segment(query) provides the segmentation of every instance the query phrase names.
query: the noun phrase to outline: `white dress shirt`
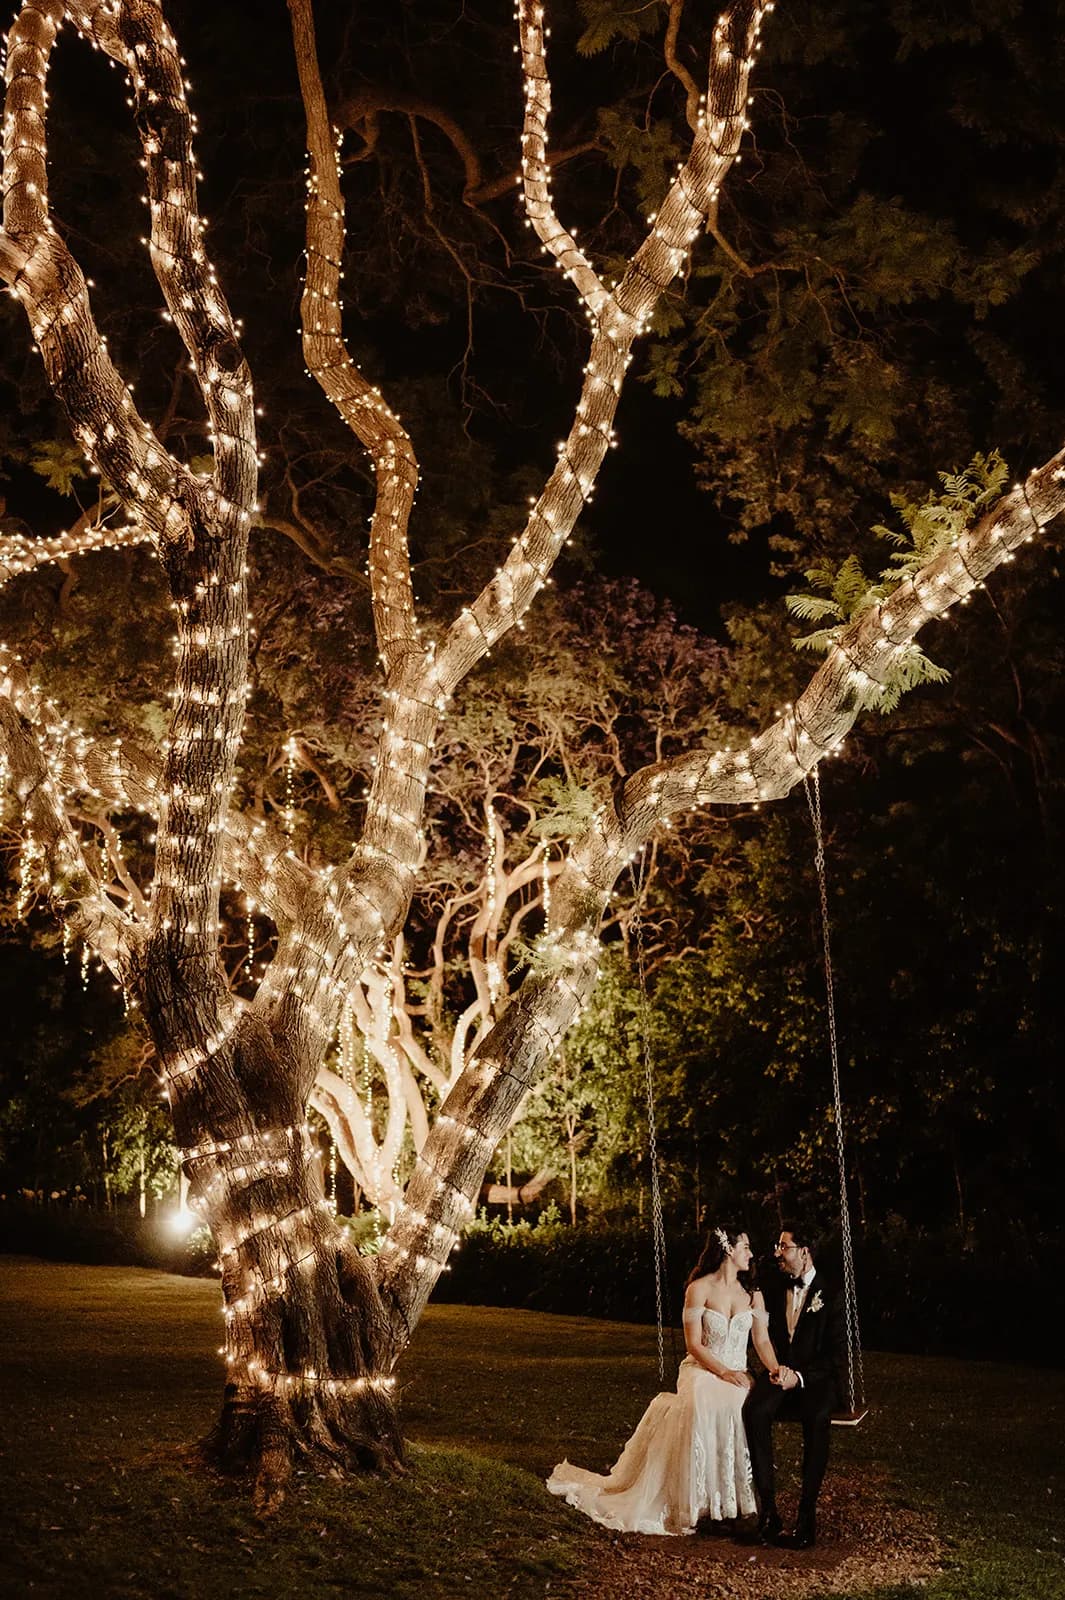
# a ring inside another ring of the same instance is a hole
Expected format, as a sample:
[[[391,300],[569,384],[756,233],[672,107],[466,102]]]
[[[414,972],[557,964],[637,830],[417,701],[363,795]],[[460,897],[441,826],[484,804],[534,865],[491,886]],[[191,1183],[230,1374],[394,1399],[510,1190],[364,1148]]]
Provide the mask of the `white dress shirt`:
[[[809,1287],[816,1273],[816,1268],[811,1266],[801,1277],[792,1281],[787,1291],[786,1317],[789,1339],[793,1337]],[[804,1387],[803,1377],[795,1368],[796,1375],[800,1387]]]

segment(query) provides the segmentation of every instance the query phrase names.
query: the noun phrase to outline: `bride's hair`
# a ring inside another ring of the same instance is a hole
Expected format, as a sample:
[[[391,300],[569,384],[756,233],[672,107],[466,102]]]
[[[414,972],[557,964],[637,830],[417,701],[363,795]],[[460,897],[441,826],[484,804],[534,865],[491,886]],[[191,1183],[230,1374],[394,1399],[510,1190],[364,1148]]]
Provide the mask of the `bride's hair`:
[[[724,1224],[711,1227],[707,1235],[701,1255],[686,1281],[686,1287],[699,1278],[715,1271],[719,1268],[730,1250],[734,1248],[740,1237],[748,1231],[745,1227]],[[750,1295],[755,1286],[754,1262],[752,1257],[751,1267],[738,1275],[741,1284]]]

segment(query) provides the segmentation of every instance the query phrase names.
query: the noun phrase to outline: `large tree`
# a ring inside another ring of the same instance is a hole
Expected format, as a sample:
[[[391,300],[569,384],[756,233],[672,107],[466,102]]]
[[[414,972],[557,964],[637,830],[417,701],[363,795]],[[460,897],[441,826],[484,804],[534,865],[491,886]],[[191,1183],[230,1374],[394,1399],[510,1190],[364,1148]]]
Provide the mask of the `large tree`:
[[[0,656],[0,750],[24,819],[22,862],[27,885],[46,877],[58,912],[99,954],[143,1013],[160,1062],[192,1196],[213,1229],[221,1253],[228,1373],[214,1451],[225,1466],[255,1466],[268,1493],[297,1454],[315,1463],[390,1463],[402,1454],[390,1376],[479,1191],[488,1161],[528,1090],[586,1003],[595,980],[604,913],[621,870],[656,831],[709,804],[745,806],[783,796],[841,741],[862,707],[918,672],[915,634],[978,585],[1065,504],[1057,455],[1004,495],[921,527],[908,557],[885,582],[838,587],[827,658],[796,700],[767,725],[726,745],[700,744],[627,774],[562,849],[547,921],[512,1000],[468,1052],[431,1127],[378,1259],[356,1255],[324,1208],[304,1119],[313,1084],[353,990],[400,935],[425,858],[425,789],[457,687],[499,639],[524,621],[590,495],[613,438],[612,423],[634,347],[665,290],[683,273],[743,139],[751,72],[767,5],[737,0],[714,28],[704,94],[684,67],[689,145],[636,250],[607,283],[555,213],[546,143],[550,98],[542,8],[520,0],[517,28],[525,95],[520,188],[529,225],[577,293],[590,321],[582,388],[557,459],[493,577],[442,630],[421,627],[411,581],[407,536],[420,473],[413,443],[384,394],[361,375],[344,342],[340,298],[345,222],[336,139],[318,73],[309,0],[289,0],[310,152],[302,345],[307,368],[368,454],[376,477],[368,563],[383,712],[361,834],[346,856],[320,868],[296,856],[283,830],[234,803],[247,693],[251,620],[247,557],[258,471],[253,384],[230,311],[206,250],[180,51],[156,0],[25,0],[10,34],[7,60],[0,272],[25,310],[49,380],[78,443],[126,515],[55,539],[7,537],[0,553],[5,578],[102,545],[150,544],[170,590],[175,629],[170,725],[158,748],[86,741],[11,651]],[[89,285],[48,208],[46,82],[57,31],[65,18],[125,71],[146,174],[150,262],[190,361],[210,426],[212,461],[205,472],[176,457],[141,414],[96,328]],[[276,925],[276,951],[252,999],[234,997],[219,960],[220,899],[224,879],[255,899]],[[119,851],[102,868],[78,822],[86,796],[158,827],[150,877],[119,874],[120,893],[108,892]]]

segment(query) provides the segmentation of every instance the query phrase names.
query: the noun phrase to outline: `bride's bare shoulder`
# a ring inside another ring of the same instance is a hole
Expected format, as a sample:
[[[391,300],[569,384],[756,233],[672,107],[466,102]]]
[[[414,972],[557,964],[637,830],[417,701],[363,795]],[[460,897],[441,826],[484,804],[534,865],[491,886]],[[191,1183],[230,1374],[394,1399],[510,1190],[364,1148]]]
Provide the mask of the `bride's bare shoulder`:
[[[691,1281],[686,1289],[684,1305],[686,1309],[702,1309],[706,1304],[710,1296],[711,1281],[708,1274]]]

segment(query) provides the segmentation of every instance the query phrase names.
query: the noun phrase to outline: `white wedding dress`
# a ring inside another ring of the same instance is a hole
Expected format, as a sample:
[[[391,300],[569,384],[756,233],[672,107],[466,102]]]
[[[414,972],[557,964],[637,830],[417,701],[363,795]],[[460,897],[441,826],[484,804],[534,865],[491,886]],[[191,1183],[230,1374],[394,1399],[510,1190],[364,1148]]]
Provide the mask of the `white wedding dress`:
[[[742,1414],[747,1389],[722,1380],[686,1356],[679,1368],[676,1392],[659,1393],[651,1402],[612,1470],[604,1476],[561,1462],[547,1481],[547,1488],[601,1524],[616,1531],[650,1534],[690,1534],[701,1517],[723,1520],[755,1513],[756,1506]],[[710,1308],[685,1312],[685,1320],[700,1318],[703,1347],[727,1368],[744,1370],[754,1312],[748,1308],[728,1317]]]

